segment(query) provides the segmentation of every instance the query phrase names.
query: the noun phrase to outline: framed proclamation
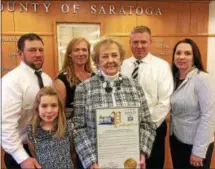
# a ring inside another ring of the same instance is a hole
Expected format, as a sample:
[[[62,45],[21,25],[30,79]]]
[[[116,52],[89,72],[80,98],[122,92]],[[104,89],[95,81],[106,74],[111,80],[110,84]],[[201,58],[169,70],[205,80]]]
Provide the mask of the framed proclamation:
[[[139,168],[140,157],[139,136],[139,107],[127,107],[125,108],[100,108],[96,110],[96,121],[97,143],[97,149],[98,163],[101,168]]]

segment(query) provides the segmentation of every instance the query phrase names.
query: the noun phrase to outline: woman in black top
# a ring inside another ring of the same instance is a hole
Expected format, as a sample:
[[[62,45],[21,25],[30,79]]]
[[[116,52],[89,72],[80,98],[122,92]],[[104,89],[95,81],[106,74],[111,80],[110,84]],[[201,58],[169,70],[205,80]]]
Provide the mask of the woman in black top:
[[[92,76],[93,72],[91,64],[90,51],[90,43],[84,38],[74,38],[69,42],[65,55],[64,62],[62,68],[62,69],[58,75],[57,78],[54,83],[54,86],[61,96],[62,99],[65,104],[67,116],[67,118],[71,118],[74,114],[73,109],[73,102],[75,89],[78,84],[83,81],[86,80]]]
[[[93,72],[91,64],[90,51],[90,43],[84,38],[73,38],[69,43],[66,50],[63,66],[54,83],[54,87],[59,93],[61,97],[63,102],[65,103],[65,107],[66,117],[69,118],[73,118],[74,114],[73,109],[73,102],[75,90],[76,86],[81,82],[88,79],[89,78],[93,75]],[[77,167],[79,168],[83,168],[79,160],[78,159],[77,163],[78,163]]]

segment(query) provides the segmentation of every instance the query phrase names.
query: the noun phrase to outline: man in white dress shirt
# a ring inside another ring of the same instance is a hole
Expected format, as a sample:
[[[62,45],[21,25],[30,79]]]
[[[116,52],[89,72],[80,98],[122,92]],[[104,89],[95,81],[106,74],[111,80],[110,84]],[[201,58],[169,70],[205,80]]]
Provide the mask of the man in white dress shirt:
[[[146,161],[146,168],[153,168],[160,169],[164,167],[165,153],[165,139],[167,127],[165,119],[167,115],[170,110],[170,96],[173,91],[173,82],[171,70],[169,64],[165,61],[153,55],[149,52],[152,42],[151,31],[148,27],[144,26],[137,26],[130,32],[130,46],[133,56],[123,62],[121,69],[122,74],[134,79],[138,81],[144,90],[147,101],[151,113],[152,121],[157,125],[156,136],[151,155]]]
[[[51,78],[41,70],[42,66],[44,62],[44,44],[42,39],[36,34],[30,33],[31,34],[26,34],[20,37],[17,44],[18,46],[18,55],[21,59],[20,65],[5,75],[2,79],[2,145],[5,151],[5,163],[7,168],[40,168],[40,166],[35,159],[30,156],[30,153],[26,143],[27,136],[26,133],[26,128],[27,124],[32,116],[31,110],[37,93],[43,86],[50,86],[52,82]],[[37,76],[35,72],[35,71],[37,71]]]

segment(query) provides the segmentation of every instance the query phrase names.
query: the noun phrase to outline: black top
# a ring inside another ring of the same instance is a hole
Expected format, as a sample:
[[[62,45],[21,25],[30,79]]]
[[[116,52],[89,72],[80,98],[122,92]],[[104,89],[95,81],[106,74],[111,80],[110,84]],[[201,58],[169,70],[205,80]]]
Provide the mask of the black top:
[[[178,79],[177,77],[175,89],[177,89],[181,84],[184,80],[185,79]]]
[[[67,112],[67,116],[65,117],[70,118],[72,118],[74,116],[73,109],[73,104],[75,93],[76,86],[80,83],[81,83],[81,80],[78,80],[78,83],[71,87],[66,77],[66,74],[68,73],[63,72],[58,75],[58,79],[60,79],[64,84],[66,88],[66,100],[65,107]],[[91,77],[96,74],[92,73]]]

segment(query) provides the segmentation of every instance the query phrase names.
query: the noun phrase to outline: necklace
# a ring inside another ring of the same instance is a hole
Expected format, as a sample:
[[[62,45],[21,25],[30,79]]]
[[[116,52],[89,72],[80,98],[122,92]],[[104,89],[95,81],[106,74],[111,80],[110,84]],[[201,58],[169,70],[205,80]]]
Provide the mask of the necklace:
[[[98,73],[98,75],[100,79],[102,82],[102,87],[104,88],[107,93],[111,93],[113,90],[113,88],[111,86],[109,81],[105,80],[104,76],[100,73]],[[121,89],[120,85],[121,87],[122,80],[122,76],[120,73],[119,76],[117,80],[115,81],[114,82],[115,85],[117,90],[120,90]]]

